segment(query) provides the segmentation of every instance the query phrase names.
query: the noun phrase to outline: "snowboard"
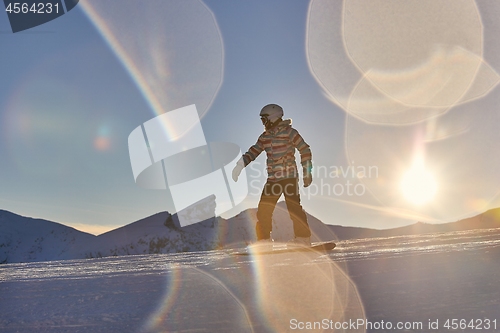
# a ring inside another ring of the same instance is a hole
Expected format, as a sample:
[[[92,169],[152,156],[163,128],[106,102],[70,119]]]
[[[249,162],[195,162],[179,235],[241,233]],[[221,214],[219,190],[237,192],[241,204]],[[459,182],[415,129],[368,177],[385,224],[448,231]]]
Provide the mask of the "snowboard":
[[[333,250],[337,245],[332,241],[329,242],[313,245],[310,247],[301,247],[290,245],[292,246],[283,245],[274,247],[271,251],[271,249],[262,251],[257,250],[253,251],[234,252],[233,255],[241,255],[245,256],[252,255],[278,254],[280,253],[303,252],[315,252],[324,253],[328,251]]]

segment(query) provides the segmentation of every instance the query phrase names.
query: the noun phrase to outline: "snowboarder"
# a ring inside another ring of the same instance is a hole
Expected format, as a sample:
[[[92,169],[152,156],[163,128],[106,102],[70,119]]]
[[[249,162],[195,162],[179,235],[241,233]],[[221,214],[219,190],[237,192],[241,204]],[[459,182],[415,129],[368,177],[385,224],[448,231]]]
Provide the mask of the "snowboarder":
[[[262,192],[258,206],[256,230],[258,244],[272,245],[271,233],[272,229],[272,216],[277,202],[283,193],[290,217],[293,222],[293,228],[295,237],[294,242],[299,245],[311,246],[310,238],[311,234],[306,215],[300,203],[300,198],[298,180],[298,172],[295,157],[295,148],[300,152],[304,187],[308,187],[312,181],[312,156],[310,148],[296,129],[291,126],[291,119],[283,120],[283,110],[279,105],[269,104],[262,108],[260,115],[265,130],[259,137],[256,144],[247,151],[237,163],[232,173],[233,180],[237,181],[239,175],[244,167],[257,158],[260,153],[265,150],[267,155],[267,168],[268,178]]]

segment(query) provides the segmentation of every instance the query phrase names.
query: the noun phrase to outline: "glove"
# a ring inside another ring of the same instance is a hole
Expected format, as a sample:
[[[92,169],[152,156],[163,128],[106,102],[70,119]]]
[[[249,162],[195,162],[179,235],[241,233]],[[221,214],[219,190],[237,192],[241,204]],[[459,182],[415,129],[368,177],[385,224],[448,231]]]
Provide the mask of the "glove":
[[[237,182],[239,176],[241,172],[245,166],[243,161],[241,158],[237,163],[235,167],[232,172],[232,177],[235,182]]]
[[[307,187],[311,185],[313,178],[312,180],[312,175],[310,174],[306,175],[303,178],[304,187]]]
[[[312,163],[311,161],[307,161],[302,165],[303,167],[303,181],[304,187],[307,187],[311,185],[312,181]]]

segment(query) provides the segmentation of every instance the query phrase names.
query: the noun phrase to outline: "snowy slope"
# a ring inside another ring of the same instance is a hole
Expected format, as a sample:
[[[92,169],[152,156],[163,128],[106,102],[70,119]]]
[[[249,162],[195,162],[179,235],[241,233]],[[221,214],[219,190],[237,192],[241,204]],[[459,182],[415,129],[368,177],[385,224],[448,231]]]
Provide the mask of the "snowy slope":
[[[29,262],[68,259],[78,259],[113,256],[186,252],[210,250],[220,248],[230,248],[243,247],[255,240],[256,209],[249,209],[228,220],[221,218],[213,218],[205,221],[181,228],[175,215],[164,212],[156,214],[98,236],[87,234],[54,222],[28,218],[4,211],[0,215],[0,263]],[[293,238],[293,230],[292,223],[285,208],[284,203],[279,203],[274,216],[273,238],[277,241],[286,241]],[[322,222],[308,214],[309,222],[313,231],[313,241],[334,239],[334,236]]]
[[[500,328],[500,290],[497,283],[500,270],[500,228],[403,237],[350,241],[340,244],[339,249],[326,255],[293,253],[264,256],[233,256],[226,250],[171,254],[128,256],[53,262],[8,264],[0,266],[0,332],[5,333],[34,332],[66,333],[91,332],[113,333],[118,332],[249,332],[260,333],[295,332],[498,332]],[[300,329],[296,327],[324,321],[334,326],[323,329]],[[351,322],[361,325],[335,330],[335,326]]]
[[[102,257],[115,255],[173,253],[211,250],[221,248],[234,248],[243,247],[255,240],[256,209],[249,209],[228,220],[221,218],[214,218],[195,224],[181,228],[176,220],[176,215],[171,215],[167,212],[159,213],[149,217],[101,235],[88,246],[90,250],[86,252],[86,257]],[[293,239],[293,224],[288,214],[284,202],[280,202],[277,207],[273,219],[273,231],[272,236],[275,241],[284,242]],[[308,214],[308,220],[313,234],[312,241],[326,241],[335,239],[335,235],[331,232],[330,228],[314,217]]]
[[[220,247],[217,229],[218,219],[214,218],[192,225],[181,228],[175,221],[175,215],[173,216],[167,212],[162,212],[98,236],[91,243],[87,245],[85,253],[87,258],[123,255],[154,254],[210,250]]]
[[[61,224],[44,220],[24,217],[5,211],[0,211],[0,263],[32,262],[53,260],[78,259],[123,255],[165,253],[208,250],[220,247],[217,232],[217,219],[212,219],[190,226],[181,228],[176,225],[168,212],[159,213],[125,226],[98,236],[85,233]]]
[[[113,256],[169,253],[203,251],[224,248],[236,248],[243,247],[255,240],[256,209],[249,209],[229,219],[215,218],[181,228],[175,216],[165,212],[156,214],[98,236],[91,235],[54,222],[24,217],[5,211],[0,211],[0,263],[30,262],[67,259],[80,259]],[[313,234],[312,241],[344,240],[379,237],[394,237],[402,235],[447,232],[475,229],[496,228],[500,227],[500,209],[495,209],[471,218],[456,222],[439,225],[420,223],[400,228],[381,230],[326,225],[308,213],[308,220]],[[290,219],[284,202],[280,202],[274,212],[272,237],[279,242],[285,242],[293,238],[293,225]]]
[[[390,229],[378,230],[366,228],[348,227],[330,225],[329,227],[339,240],[380,237],[393,237],[405,235],[415,235],[439,233],[481,229],[500,228],[500,208],[495,208],[487,211],[481,214],[454,222],[435,224],[419,222],[411,225]]]
[[[34,219],[17,215],[0,209],[0,263],[41,261],[59,259],[83,258],[84,256],[82,249],[84,245],[93,240],[95,236],[57,223],[39,219]]]

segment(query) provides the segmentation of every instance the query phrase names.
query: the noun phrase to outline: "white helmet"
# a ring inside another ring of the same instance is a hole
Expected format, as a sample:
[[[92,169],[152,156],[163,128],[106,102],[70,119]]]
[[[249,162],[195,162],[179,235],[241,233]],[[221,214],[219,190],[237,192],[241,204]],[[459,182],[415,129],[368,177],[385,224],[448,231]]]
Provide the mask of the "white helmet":
[[[274,124],[277,120],[281,119],[284,115],[282,107],[276,104],[269,104],[265,106],[261,109],[260,115],[261,119],[264,125]]]

